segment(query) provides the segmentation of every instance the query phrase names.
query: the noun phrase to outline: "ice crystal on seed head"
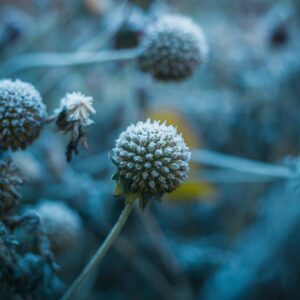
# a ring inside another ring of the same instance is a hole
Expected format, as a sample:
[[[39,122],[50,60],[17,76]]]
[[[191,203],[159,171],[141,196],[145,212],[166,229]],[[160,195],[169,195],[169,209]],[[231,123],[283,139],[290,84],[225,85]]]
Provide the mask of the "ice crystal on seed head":
[[[59,115],[63,110],[66,115],[66,120],[69,122],[74,122],[79,121],[80,125],[85,126],[93,124],[93,121],[89,118],[91,114],[96,112],[93,106],[93,98],[85,96],[81,93],[77,92],[67,93],[65,97],[61,99],[60,108],[55,111]]]
[[[155,79],[166,81],[175,81],[182,80],[192,75],[196,68],[203,64],[205,62],[208,50],[206,39],[200,27],[199,27],[187,17],[176,15],[166,15],[153,24],[149,26],[142,42],[142,53],[138,60],[139,66],[142,71],[150,73]]]
[[[146,122],[139,122],[135,125],[131,125],[122,133],[116,141],[115,147],[112,154],[112,159],[117,167],[116,177],[122,185],[125,192],[134,193],[138,193],[141,197],[148,198],[152,196],[160,197],[162,194],[174,191],[182,182],[187,176],[189,169],[190,152],[182,137],[172,125],[168,126],[164,123],[160,123],[160,121],[152,121],[148,119]]]
[[[46,115],[45,106],[42,102],[39,92],[30,84],[19,80],[13,81],[9,79],[0,80],[0,150],[6,150],[10,149],[15,150],[20,149],[24,149],[32,143],[39,135]]]

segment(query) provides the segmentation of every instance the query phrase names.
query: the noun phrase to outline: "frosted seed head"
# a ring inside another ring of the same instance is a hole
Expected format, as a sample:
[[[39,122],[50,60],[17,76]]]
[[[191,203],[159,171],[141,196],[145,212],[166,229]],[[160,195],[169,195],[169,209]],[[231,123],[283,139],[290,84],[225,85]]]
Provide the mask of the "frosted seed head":
[[[200,27],[188,18],[180,15],[166,15],[161,18],[155,23],[149,26],[142,42],[142,52],[138,60],[139,67],[143,71],[151,74],[155,79],[165,81],[177,81],[185,79],[193,74],[196,68],[202,65],[206,60],[208,48],[205,36]]]
[[[0,150],[9,150],[7,149],[15,150],[27,148],[33,141],[37,139],[41,131],[46,115],[46,110],[39,93],[31,84],[18,80],[13,81],[9,79],[0,80]]]
[[[144,205],[146,199],[153,197],[161,197],[164,193],[168,193],[175,190],[187,176],[190,153],[181,135],[178,134],[175,128],[159,121],[152,121],[148,119],[146,122],[139,122],[135,125],[131,125],[122,133],[116,141],[115,147],[112,152],[112,160],[117,168],[117,180],[123,187],[124,193],[138,193],[143,200],[140,202]],[[133,155],[121,155],[125,151]],[[127,146],[128,143],[133,145],[129,150]],[[145,144],[145,137],[148,139]],[[136,143],[131,143],[133,139]],[[142,142],[144,146],[140,146]]]
[[[41,218],[43,221],[49,238],[51,242],[51,247],[54,252],[63,252],[70,249],[76,245],[81,238],[82,232],[82,223],[80,218],[78,214],[64,203],[58,201],[44,200],[36,206],[36,209],[41,216]]]

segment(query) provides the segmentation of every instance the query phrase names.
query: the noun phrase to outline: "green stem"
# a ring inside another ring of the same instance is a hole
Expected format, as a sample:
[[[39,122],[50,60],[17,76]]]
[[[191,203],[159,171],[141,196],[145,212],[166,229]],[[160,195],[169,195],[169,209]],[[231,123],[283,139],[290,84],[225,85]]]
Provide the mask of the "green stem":
[[[119,218],[112,229],[107,237],[90,261],[76,279],[60,300],[65,300],[74,299],[74,296],[77,290],[92,273],[99,264],[112,245],[119,235],[127,219],[131,212],[135,201],[128,201]]]

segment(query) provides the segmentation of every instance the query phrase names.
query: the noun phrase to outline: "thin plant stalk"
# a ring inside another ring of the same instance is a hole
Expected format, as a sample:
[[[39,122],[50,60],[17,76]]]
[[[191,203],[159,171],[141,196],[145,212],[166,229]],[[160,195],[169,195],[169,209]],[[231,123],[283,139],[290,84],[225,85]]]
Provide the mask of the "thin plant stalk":
[[[241,172],[274,178],[281,179],[286,179],[291,178],[294,174],[293,170],[289,167],[280,165],[272,164],[251,160],[228,155],[212,151],[206,150],[196,150],[192,152],[192,161],[195,162],[209,165],[222,168],[235,170]]]
[[[128,201],[122,212],[118,220],[103,243],[101,245],[95,254],[67,291],[60,300],[66,300],[73,299],[78,289],[84,282],[93,272],[97,267],[114,242],[118,237],[130,214],[132,210],[135,201]]]
[[[60,67],[82,65],[116,61],[129,60],[135,59],[139,56],[141,51],[140,48],[133,48],[135,49],[115,50],[111,50],[96,52],[55,53],[41,53],[25,54],[16,58],[14,58],[4,63],[0,70],[0,75],[9,76],[18,72],[28,69],[42,67]]]

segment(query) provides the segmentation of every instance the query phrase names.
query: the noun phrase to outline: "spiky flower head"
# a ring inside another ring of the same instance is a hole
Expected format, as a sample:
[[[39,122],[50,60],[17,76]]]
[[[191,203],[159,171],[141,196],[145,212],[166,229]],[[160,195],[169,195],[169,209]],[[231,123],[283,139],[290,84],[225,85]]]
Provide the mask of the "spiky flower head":
[[[0,214],[7,212],[13,208],[18,204],[18,201],[21,197],[18,191],[19,186],[22,184],[22,179],[19,171],[15,165],[13,164],[11,160],[5,160],[0,162]]]
[[[9,79],[0,80],[0,149],[3,150],[13,149],[11,150],[24,149],[30,145],[39,135],[43,125],[44,119],[46,115],[45,106],[38,91],[30,84],[19,80],[13,81]]]
[[[166,15],[153,24],[148,27],[142,42],[142,52],[138,60],[139,66],[142,71],[149,73],[157,80],[168,81],[177,81],[185,79],[193,74],[196,68],[203,64],[206,59],[208,48],[205,36],[200,27],[188,18],[183,16],[175,15],[174,16]]]
[[[169,193],[177,189],[186,177],[189,170],[190,151],[185,143],[181,134],[178,134],[176,128],[157,121],[152,121],[149,119],[145,122],[139,122],[134,125],[130,125],[118,138],[112,153],[112,160],[117,167],[117,171],[114,177],[117,181],[117,188],[121,189],[121,193],[127,194],[129,193],[133,194],[137,193],[142,208],[144,208],[150,198],[159,199],[165,193]]]
[[[80,240],[82,232],[82,224],[81,220],[79,216],[75,211],[68,207],[65,203],[56,201],[48,200],[44,200],[37,205],[36,209],[44,223],[48,236],[51,242],[51,248],[56,252],[62,252],[73,247]]]
[[[93,98],[85,96],[81,93],[77,92],[73,92],[71,93],[67,93],[64,98],[61,99],[60,107],[54,112],[58,115],[64,115],[65,123],[69,123],[78,122],[82,126],[87,126],[93,124],[93,122],[90,118],[90,114],[96,112],[93,106]],[[63,130],[65,128],[60,128]]]

